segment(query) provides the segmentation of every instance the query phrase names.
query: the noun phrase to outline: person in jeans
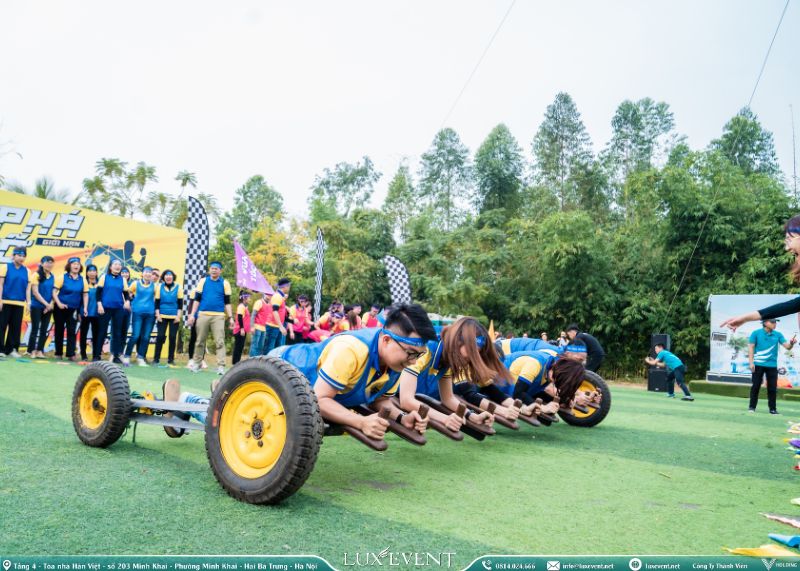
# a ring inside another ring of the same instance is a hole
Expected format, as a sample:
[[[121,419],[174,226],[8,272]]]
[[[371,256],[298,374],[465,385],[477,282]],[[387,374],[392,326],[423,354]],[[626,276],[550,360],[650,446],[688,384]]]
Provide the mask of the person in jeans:
[[[225,372],[226,351],[225,346],[225,317],[227,316],[232,329],[234,323],[231,302],[231,284],[221,276],[222,270],[222,262],[214,261],[210,263],[208,275],[200,280],[195,289],[195,297],[197,317],[191,315],[188,320],[189,327],[196,322],[197,330],[197,340],[194,352],[194,357],[190,364],[190,370],[198,373],[209,333],[213,336],[216,348],[217,366],[217,373],[221,375]]]
[[[38,270],[31,275],[28,295],[31,319],[31,325],[28,343],[28,351],[32,358],[37,359],[44,358],[44,349],[48,335],[50,323],[54,308],[53,293],[54,278],[52,271],[54,260],[52,256],[42,256]]]
[[[286,300],[291,287],[291,281],[287,278],[282,278],[278,281],[277,290],[272,296],[270,302],[270,307],[267,312],[266,329],[266,336],[262,353],[264,355],[268,354],[272,349],[282,345],[281,340],[287,333],[284,323],[287,313]]]
[[[676,381],[684,394],[681,400],[690,401],[694,400],[685,382],[685,366],[681,360],[673,353],[666,350],[664,344],[655,344],[654,350],[657,358],[646,357],[645,360],[649,365],[666,368],[667,372],[668,394],[668,398],[675,398],[674,390]]]
[[[250,357],[256,357],[262,355],[266,336],[266,327],[268,312],[271,312],[270,298],[270,294],[262,293],[262,298],[257,300],[254,304],[253,309],[253,329],[249,354]]]
[[[152,272],[151,267],[145,267],[142,272],[142,277],[129,285],[129,292],[131,297],[132,325],[132,332],[127,344],[123,361],[126,365],[130,363],[130,359],[134,347],[136,347],[138,362],[138,366],[147,366],[146,354],[155,320],[155,293],[156,285],[151,282]]]
[[[54,333],[55,349],[55,357],[59,359],[63,358],[64,344],[64,330],[66,327],[67,335],[66,358],[77,362],[76,352],[77,348],[77,331],[79,311],[88,304],[88,286],[82,275],[83,267],[78,257],[71,257],[68,261],[63,274],[55,276],[53,298],[55,302],[54,319],[55,329]]]
[[[98,271],[97,266],[93,264],[88,264],[86,268],[86,272],[85,276],[88,289],[87,297],[88,301],[83,310],[80,327],[80,340],[79,344],[82,361],[88,361],[87,347],[88,343],[88,334],[91,329],[91,335],[93,340],[99,336],[99,324],[97,310],[97,297]]]
[[[157,325],[157,339],[153,364],[159,364],[163,346],[168,329],[169,333],[168,356],[168,364],[173,366],[174,360],[177,335],[180,324],[183,299],[181,286],[175,280],[175,273],[167,268],[161,276],[161,283],[156,284],[155,297],[155,313]]]
[[[19,350],[22,323],[26,301],[29,278],[28,270],[24,264],[27,254],[26,248],[20,247],[15,247],[12,254],[12,261],[4,264],[0,264],[0,357],[9,356],[15,358],[20,357]]]
[[[106,273],[101,276],[96,289],[97,309],[99,325],[99,335],[94,339],[93,348],[93,361],[100,361],[104,343],[111,323],[111,338],[110,349],[112,356],[112,363],[123,364],[121,358],[127,333],[124,327],[125,314],[129,313],[130,305],[127,280],[122,276],[122,264],[120,260],[114,258],[109,265]]]
[[[753,331],[749,338],[749,349],[748,349],[750,369],[752,373],[752,384],[750,393],[749,412],[755,412],[758,402],[760,389],[765,376],[767,385],[768,405],[770,414],[778,414],[776,403],[777,395],[777,381],[778,373],[777,364],[779,345],[791,350],[796,342],[795,336],[788,343],[783,335],[776,330],[778,320],[774,318],[769,318],[762,321],[762,328]]]

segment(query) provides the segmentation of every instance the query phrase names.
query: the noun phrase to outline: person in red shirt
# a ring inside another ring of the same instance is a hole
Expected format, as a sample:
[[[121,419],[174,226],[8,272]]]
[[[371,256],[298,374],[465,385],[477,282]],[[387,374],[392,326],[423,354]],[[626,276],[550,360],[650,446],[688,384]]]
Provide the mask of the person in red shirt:
[[[362,319],[362,328],[376,328],[381,326],[381,325],[377,318],[381,310],[380,305],[372,304],[370,310]]]
[[[289,336],[293,344],[300,343],[308,343],[312,342],[310,336],[313,318],[312,318],[309,298],[306,295],[302,294],[297,297],[297,303],[289,309],[290,324],[289,327]]]
[[[270,302],[271,307],[267,310],[266,331],[266,337],[262,354],[265,355],[275,348],[282,345],[281,339],[287,335],[287,331],[283,324],[286,319],[287,309],[286,300],[291,287],[291,281],[287,278],[282,278],[278,281],[277,290],[272,296]]]

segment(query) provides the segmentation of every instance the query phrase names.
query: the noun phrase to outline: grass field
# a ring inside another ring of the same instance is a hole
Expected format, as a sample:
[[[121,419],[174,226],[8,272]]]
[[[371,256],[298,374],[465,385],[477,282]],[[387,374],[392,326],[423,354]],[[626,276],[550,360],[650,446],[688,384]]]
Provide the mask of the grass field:
[[[481,554],[721,554],[721,547],[757,546],[768,542],[768,532],[790,533],[790,528],[763,519],[758,512],[800,513],[788,500],[800,494],[785,443],[787,421],[800,419],[800,403],[779,402],[783,416],[769,416],[764,405],[757,415],[747,415],[743,399],[707,395],[690,404],[633,388],[613,387],[614,403],[609,417],[595,429],[580,429],[561,424],[535,430],[524,425],[518,433],[498,427],[498,435],[482,443],[469,439],[459,445],[432,433],[427,446],[419,449],[389,436],[390,450],[380,455],[345,437],[326,438],[313,474],[302,490],[279,507],[256,507],[231,500],[216,483],[206,460],[202,435],[196,433],[173,441],[158,427],[140,426],[135,445],[128,434],[108,450],[90,449],[77,440],[70,421],[70,396],[80,368],[74,364],[0,362],[0,553],[9,554],[317,554],[341,568],[344,554],[391,548],[395,551],[455,552],[454,563],[461,568]],[[207,394],[211,373],[133,367],[126,370],[132,389],[157,391],[166,377],[179,378],[186,388]]]

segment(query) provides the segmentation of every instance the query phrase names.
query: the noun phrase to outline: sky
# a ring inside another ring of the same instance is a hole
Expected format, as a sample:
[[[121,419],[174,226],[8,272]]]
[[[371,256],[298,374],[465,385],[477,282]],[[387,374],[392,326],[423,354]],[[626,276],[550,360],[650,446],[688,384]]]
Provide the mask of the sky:
[[[160,180],[152,190],[176,191],[175,174],[182,169],[197,173],[198,190],[216,195],[224,210],[232,207],[235,189],[257,173],[282,194],[289,213],[303,216],[314,178],[340,161],[355,162],[367,154],[383,174],[371,203],[378,206],[400,161],[407,161],[413,172],[441,126],[453,127],[473,154],[496,124],[506,123],[530,160],[531,142],[549,104],[560,90],[571,94],[598,152],[611,135],[610,120],[620,102],[648,97],[670,104],[678,129],[693,148],[704,148],[749,99],[786,0],[554,1],[518,0],[452,113],[447,115],[513,0],[339,1],[316,2],[86,1],[81,2],[4,0],[0,5],[0,143],[10,152],[0,158],[0,174],[30,187],[43,174],[76,194],[100,157],[116,157],[133,164],[141,160],[156,167]],[[779,161],[788,177],[793,171],[791,104],[800,134],[800,0],[791,0],[752,104],[764,127],[773,132]]]

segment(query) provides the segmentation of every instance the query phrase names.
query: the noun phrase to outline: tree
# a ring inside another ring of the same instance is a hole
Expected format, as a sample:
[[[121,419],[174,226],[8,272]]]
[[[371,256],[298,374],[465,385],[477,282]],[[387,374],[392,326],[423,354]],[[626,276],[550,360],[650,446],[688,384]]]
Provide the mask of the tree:
[[[552,190],[558,198],[561,211],[579,202],[574,177],[590,163],[592,156],[590,139],[576,106],[568,93],[560,92],[546,110],[545,117],[534,138],[532,148],[535,161],[534,170],[538,183]]]
[[[520,199],[519,192],[522,185],[523,159],[521,150],[516,140],[504,124],[499,124],[491,132],[476,153],[474,165],[476,187],[475,204],[479,212],[483,212],[495,209],[505,209],[509,215],[514,215],[519,205]]]
[[[233,209],[221,216],[217,231],[232,229],[245,249],[249,246],[252,233],[266,220],[274,219],[283,213],[283,196],[269,185],[261,175],[254,175],[235,191]]]
[[[409,169],[407,165],[401,163],[395,175],[389,184],[388,191],[382,209],[385,214],[389,217],[393,225],[399,232],[401,240],[407,239],[407,224],[413,213],[412,206],[415,200],[415,191],[412,178]]]
[[[337,164],[333,170],[325,168],[322,176],[316,177],[312,190],[311,203],[320,202],[332,209],[342,216],[347,217],[353,208],[366,206],[374,191],[374,184],[381,178],[381,173],[375,170],[373,163],[369,157],[364,156],[361,162],[354,164],[343,162]]]
[[[773,134],[762,127],[757,117],[750,108],[745,107],[724,126],[723,134],[721,138],[712,141],[711,148],[720,151],[732,163],[742,169],[745,174],[760,173],[776,177],[780,172],[773,141]]]
[[[28,189],[18,183],[13,183],[8,186],[8,190],[16,193],[25,194],[38,198],[54,201],[67,204],[71,203],[70,196],[70,191],[67,189],[56,190],[54,182],[50,178],[43,176],[36,181],[33,189]]]
[[[430,148],[422,155],[419,176],[419,195],[437,216],[439,225],[446,231],[460,225],[466,214],[465,207],[470,196],[473,182],[468,149],[461,141],[457,133],[452,128],[444,128],[437,133]]]
[[[101,158],[95,165],[95,177],[83,179],[83,191],[80,196],[78,203],[87,207],[101,210],[125,217],[133,218],[138,214],[143,214],[148,207],[149,196],[144,193],[147,184],[159,181],[154,167],[140,161],[131,171],[126,170],[127,163],[116,158]]]

